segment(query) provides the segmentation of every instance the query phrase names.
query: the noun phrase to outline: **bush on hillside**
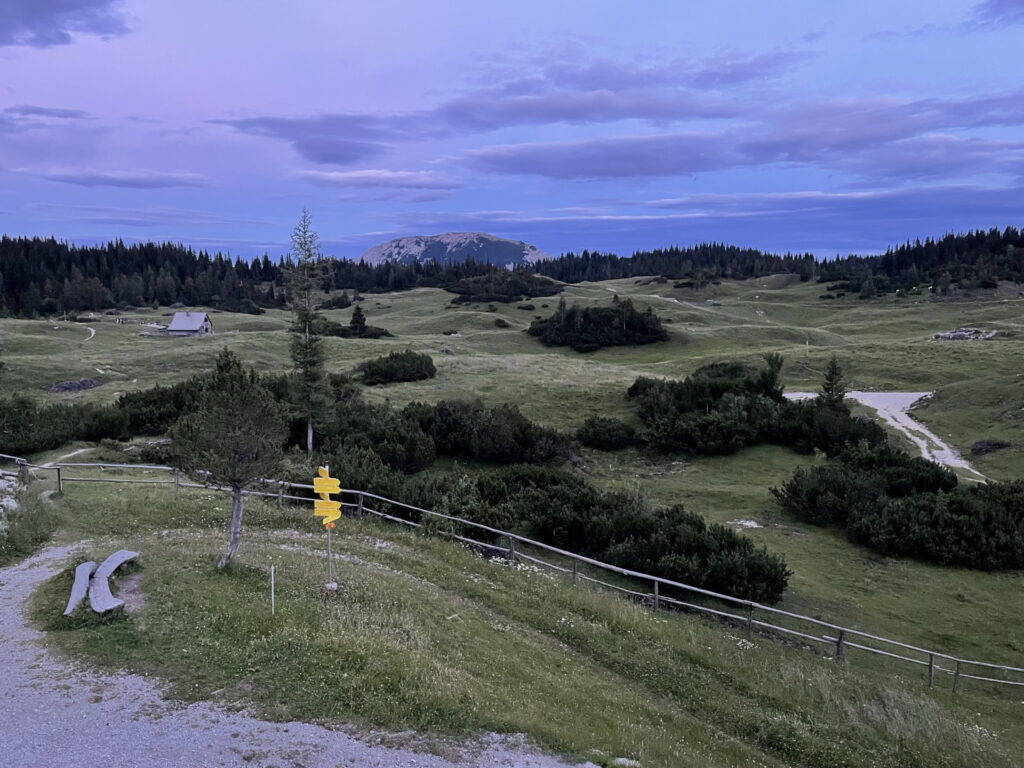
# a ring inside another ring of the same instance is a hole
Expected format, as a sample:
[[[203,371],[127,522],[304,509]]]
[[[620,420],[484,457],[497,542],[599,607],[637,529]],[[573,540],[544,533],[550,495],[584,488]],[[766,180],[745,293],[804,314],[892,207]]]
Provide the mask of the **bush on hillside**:
[[[480,400],[455,400],[440,402],[433,406],[415,402],[408,405],[403,412],[418,422],[423,431],[433,439],[439,453],[476,460],[496,462],[543,462],[566,456],[569,444],[565,437],[553,430],[537,425],[521,413],[515,405],[507,404],[491,407],[485,406]]]
[[[886,555],[906,556],[943,564],[987,570],[1024,569],[1024,483],[991,483],[969,487],[961,486],[953,472],[932,462],[885,445],[873,446],[863,444],[850,448],[823,466],[798,469],[786,484],[771,490],[781,508],[803,521],[822,526],[834,525],[845,529],[850,539]]]
[[[642,442],[634,427],[620,420],[602,417],[589,417],[577,431],[576,436],[580,443],[589,447],[610,451],[638,445]]]
[[[568,346],[580,352],[587,352],[610,346],[640,345],[668,340],[668,332],[650,308],[642,312],[635,309],[630,299],[620,300],[615,296],[610,307],[581,307],[577,305],[567,306],[563,298],[554,314],[549,317],[538,319],[531,323],[528,333],[539,338],[542,343],[548,346]]]
[[[436,369],[431,357],[426,354],[406,350],[401,352],[393,352],[386,356],[367,361],[362,369],[363,381],[369,385],[423,380],[436,376]]]
[[[877,445],[885,442],[885,431],[871,420],[852,416],[844,405],[832,406],[820,399],[791,401],[784,398],[781,376],[782,357],[767,354],[763,368],[733,361],[704,365],[682,381],[640,377],[627,389],[627,396],[637,403],[639,417],[647,428],[643,436],[652,447],[665,451],[682,451],[702,455],[730,454],[750,445],[769,443],[784,445],[805,453],[817,449],[833,456],[860,442]]]
[[[316,308],[323,310],[338,309],[344,309],[350,307],[353,302],[349,295],[347,290],[343,290],[341,293],[326,299]]]
[[[487,302],[497,302],[508,303],[541,296],[552,296],[562,291],[564,287],[549,279],[519,270],[499,270],[482,275],[463,278],[446,288],[449,292],[458,294],[452,303]]]

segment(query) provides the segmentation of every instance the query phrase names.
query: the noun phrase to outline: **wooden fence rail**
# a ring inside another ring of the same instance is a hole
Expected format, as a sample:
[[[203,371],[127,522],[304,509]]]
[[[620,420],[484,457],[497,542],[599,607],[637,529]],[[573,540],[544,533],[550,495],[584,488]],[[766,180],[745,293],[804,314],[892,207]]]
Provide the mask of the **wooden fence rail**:
[[[928,687],[934,686],[937,673],[952,678],[952,687],[956,692],[964,679],[1003,685],[1024,687],[1024,668],[965,659],[807,616],[606,563],[510,532],[363,491],[344,488],[341,493],[344,508],[352,513],[372,515],[413,529],[422,528],[422,523],[392,513],[400,510],[445,521],[463,527],[461,532],[440,530],[436,532],[476,548],[501,553],[513,564],[522,560],[572,577],[572,581],[593,584],[621,593],[658,609],[693,611],[709,614],[747,629],[798,638],[806,642],[831,647],[834,658],[846,660],[851,649],[925,668]],[[0,458],[14,462],[24,469],[57,472],[60,485],[76,482],[95,482],[173,484],[176,493],[180,488],[201,488],[219,491],[231,490],[217,485],[182,481],[176,468],[160,465],[97,463],[56,463],[42,466],[32,464],[21,458],[0,454]],[[247,490],[245,494],[277,499],[280,506],[285,501],[312,501],[313,485],[264,478],[259,485],[275,490]],[[69,476],[64,471],[75,469],[123,470],[170,473],[167,480]],[[625,577],[630,585],[612,583],[581,571],[580,565]],[[493,541],[484,541],[464,535],[466,527],[487,534]],[[537,556],[538,549],[569,564],[565,566]],[[789,619],[799,627],[781,625],[782,618]],[[645,584],[652,586],[650,592],[634,588]],[[706,601],[715,601],[717,607],[709,606]],[[306,495],[285,492],[308,491]]]

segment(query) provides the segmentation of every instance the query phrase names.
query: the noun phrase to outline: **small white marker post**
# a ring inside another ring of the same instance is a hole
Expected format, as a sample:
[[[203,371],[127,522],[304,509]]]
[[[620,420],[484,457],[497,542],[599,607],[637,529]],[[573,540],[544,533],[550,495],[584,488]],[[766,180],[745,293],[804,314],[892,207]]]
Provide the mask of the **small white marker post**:
[[[272,615],[276,614],[275,595],[275,566],[272,564],[270,568],[270,587],[271,609]]]

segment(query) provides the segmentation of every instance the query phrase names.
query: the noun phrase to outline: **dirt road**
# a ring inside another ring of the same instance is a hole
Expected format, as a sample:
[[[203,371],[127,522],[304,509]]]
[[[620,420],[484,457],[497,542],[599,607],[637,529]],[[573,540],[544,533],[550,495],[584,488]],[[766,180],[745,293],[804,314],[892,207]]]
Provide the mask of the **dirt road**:
[[[513,739],[491,736],[459,748],[460,758],[455,762],[422,752],[370,745],[346,733],[304,723],[270,723],[205,702],[184,706],[163,700],[159,686],[153,680],[135,675],[110,675],[86,672],[50,654],[41,644],[42,634],[29,626],[24,615],[25,605],[34,588],[61,568],[72,553],[72,547],[52,548],[15,566],[0,570],[0,658],[4,662],[0,680],[0,765],[22,768],[80,768],[88,764],[108,768],[214,768],[264,768],[301,765],[307,768],[367,767],[474,768],[513,766],[524,768],[566,768],[569,764],[539,753]]]
[[[882,419],[898,430],[917,446],[923,457],[952,469],[965,471],[980,480],[986,480],[985,476],[979,472],[953,448],[922,424],[911,417],[908,412],[917,401],[932,394],[927,392],[874,392],[852,391],[847,393],[847,397],[874,409]],[[793,399],[803,399],[816,396],[816,393],[798,392],[786,393],[786,397]]]

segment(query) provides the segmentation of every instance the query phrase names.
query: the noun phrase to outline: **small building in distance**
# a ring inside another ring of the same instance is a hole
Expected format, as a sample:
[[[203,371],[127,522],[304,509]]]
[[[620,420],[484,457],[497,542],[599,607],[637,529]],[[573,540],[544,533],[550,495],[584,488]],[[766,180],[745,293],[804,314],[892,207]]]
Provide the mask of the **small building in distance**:
[[[212,323],[206,312],[175,312],[171,322],[163,332],[168,335],[177,336],[201,336],[214,333]]]

